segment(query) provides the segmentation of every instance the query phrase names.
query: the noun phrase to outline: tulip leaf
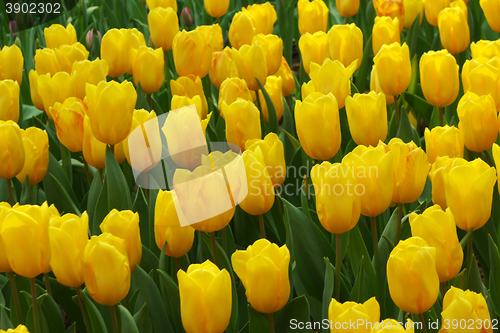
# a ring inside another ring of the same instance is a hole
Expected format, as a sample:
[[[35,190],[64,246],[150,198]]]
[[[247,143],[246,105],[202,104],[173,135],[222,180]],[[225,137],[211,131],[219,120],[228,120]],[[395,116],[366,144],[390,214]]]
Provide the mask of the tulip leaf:
[[[475,255],[473,253],[472,258],[472,262],[471,264],[467,263],[468,267],[470,267],[470,269],[468,275],[468,289],[475,292],[480,293],[481,293],[483,289],[483,285],[479,271]]]
[[[348,256],[352,271],[357,271],[363,261],[364,273],[364,280],[367,283],[359,288],[364,288],[363,296],[365,296],[362,301],[366,301],[370,297],[375,295],[375,287],[373,281],[376,281],[375,271],[372,264],[370,259],[371,257],[368,252],[360,232],[358,225],[349,231],[349,247]],[[362,223],[361,219],[359,223]]]
[[[147,304],[144,304],[141,308],[133,317],[133,318],[138,329],[140,333],[152,333],[153,329],[151,321],[148,314]]]
[[[323,291],[322,306],[322,318],[328,318],[328,311],[329,305],[331,301],[334,290],[334,268],[329,259],[324,257],[324,261],[326,266],[324,282],[325,287]],[[330,333],[329,329],[323,329],[323,333]]]
[[[3,330],[8,331],[6,330],[10,329],[14,328],[6,313],[4,303],[1,303],[0,306],[0,329]]]
[[[33,201],[33,192],[32,188],[30,184],[29,177],[30,176],[26,175],[23,185],[23,186],[20,199],[20,203],[21,205],[28,204],[35,204]]]
[[[364,294],[364,257],[362,256],[355,278],[355,283],[352,289],[350,298],[354,300],[359,303],[363,303],[365,299]]]
[[[268,322],[263,314],[259,312],[252,308],[250,304],[248,304],[249,320],[249,333],[265,333],[269,332],[269,327]]]
[[[103,187],[102,180],[99,172],[95,172],[93,178],[88,194],[87,205],[87,210],[89,217],[89,227],[93,235],[94,225],[94,216],[96,212],[98,200]]]
[[[136,197],[132,209],[135,212],[139,213],[139,219],[140,217],[139,223],[141,242],[145,247],[149,248],[150,244],[149,233],[149,209],[143,188],[139,187],[137,191]]]
[[[50,333],[62,333],[65,331],[64,326],[64,320],[58,305],[51,296],[47,294],[47,296],[41,304],[41,308],[47,321],[48,327]]]
[[[265,102],[267,107],[268,115],[268,133],[273,132],[277,134],[278,134],[278,121],[275,107],[270,96],[263,85],[262,84],[257,78],[254,79],[256,79],[259,86],[264,97]],[[262,101],[258,101],[260,102],[261,112],[262,115],[263,113]]]
[[[418,146],[420,146],[420,139],[416,131],[410,122],[406,108],[404,106],[400,108],[400,121],[396,136],[402,140],[406,143],[412,141]]]
[[[119,314],[120,322],[120,333],[139,333],[139,331],[135,323],[134,319],[128,310],[123,306],[118,304],[117,306]]]
[[[107,329],[103,318],[101,314],[95,305],[86,293],[82,293],[84,299],[85,307],[89,316],[90,321],[92,329],[91,328],[92,333],[107,333]]]
[[[301,145],[300,143],[294,136],[284,129],[281,130],[286,134],[286,135],[288,139],[289,139],[293,146],[296,150],[301,147]]]
[[[44,178],[44,188],[48,197],[47,200],[49,204],[54,203],[60,212],[71,213],[81,216],[81,213],[77,207],[77,206],[70,197],[68,193],[61,184],[56,177],[52,174],[50,174]],[[53,200],[57,197],[57,201]],[[50,200],[49,197],[49,193],[50,193]],[[48,189],[51,189],[50,192]]]
[[[359,92],[364,93],[367,89],[369,87],[368,78],[371,71],[372,65],[371,67],[372,61],[373,50],[372,43],[372,37],[371,34],[366,43],[364,48],[362,61],[359,67],[356,77],[356,87]]]
[[[106,149],[106,156],[105,160],[106,164],[106,172],[108,200],[108,212],[115,208],[119,210],[127,210],[132,208],[131,200],[128,186],[125,178],[121,169],[118,164],[112,151],[111,147],[107,146]]]
[[[73,323],[66,331],[65,329],[65,333],[77,333],[76,326],[77,326],[76,323]]]
[[[496,314],[500,316],[500,253],[498,248],[492,239],[491,235],[488,235],[489,252],[490,262],[490,274],[489,279],[490,297],[495,308]]]
[[[78,202],[77,198],[75,194],[72,186],[69,181],[60,164],[54,155],[49,151],[49,163],[48,167],[47,174],[52,174],[58,181],[62,187],[67,193],[69,197],[77,207]],[[50,204],[55,202],[49,199],[49,197],[53,199],[52,195],[55,194],[50,191],[51,190],[47,191],[44,186],[45,192],[51,192],[47,194],[47,199]],[[45,180],[49,177],[47,176],[43,179]],[[57,195],[54,197],[57,198]]]
[[[165,306],[170,318],[173,318],[173,322],[175,327],[176,327],[176,331],[181,332],[182,330],[182,323],[180,319],[181,317],[179,288],[174,281],[173,278],[168,275],[162,270],[158,270],[159,275],[160,279],[160,286]]]
[[[283,121],[281,127],[287,131],[287,132],[292,134],[292,136],[295,132],[294,127],[294,119],[287,100],[284,96],[283,98],[284,111],[283,114]]]
[[[303,295],[294,299],[284,306],[282,310],[277,314],[275,322],[275,328],[276,332],[285,333],[291,333],[297,331],[297,327],[294,327],[292,323],[296,322],[297,323],[310,323],[310,311],[309,304],[306,297]],[[299,329],[300,332],[314,332],[319,328],[316,326],[313,331],[311,328],[307,327],[304,329]]]
[[[431,122],[431,118],[433,111],[434,107],[425,100],[418,96],[414,94],[411,94],[407,92],[404,92],[404,98],[407,103],[412,107],[421,118],[423,118],[426,124],[430,124]]]
[[[408,44],[410,53],[409,54],[411,59],[417,52],[418,36],[420,24],[419,25],[420,19],[420,14],[417,14],[417,16],[413,22],[409,30],[408,31],[406,39]]]

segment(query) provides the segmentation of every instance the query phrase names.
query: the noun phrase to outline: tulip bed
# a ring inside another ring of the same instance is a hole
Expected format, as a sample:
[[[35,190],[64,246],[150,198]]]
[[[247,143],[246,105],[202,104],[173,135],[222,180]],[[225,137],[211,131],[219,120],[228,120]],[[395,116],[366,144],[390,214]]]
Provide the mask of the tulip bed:
[[[51,11],[61,4],[61,15],[49,14],[48,3],[36,3],[42,11],[27,13],[30,1],[3,1],[0,23],[0,332],[67,333],[75,332],[153,333],[355,332],[409,331],[414,332],[498,332],[500,327],[500,205],[497,170],[500,166],[500,0],[279,0],[267,2],[248,0],[84,0],[51,2]]]

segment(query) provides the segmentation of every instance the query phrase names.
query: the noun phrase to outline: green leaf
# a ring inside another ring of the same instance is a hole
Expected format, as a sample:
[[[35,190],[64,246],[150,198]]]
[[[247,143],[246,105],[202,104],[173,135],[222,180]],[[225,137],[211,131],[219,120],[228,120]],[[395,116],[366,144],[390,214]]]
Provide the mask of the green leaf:
[[[371,257],[368,252],[362,237],[358,225],[349,231],[349,249],[348,254],[349,262],[351,265],[352,271],[357,271],[363,261],[364,273],[364,280],[367,284],[360,286],[364,291],[363,303],[370,297],[375,295],[375,287],[373,282],[376,281],[375,271],[372,264],[370,259]]]
[[[171,277],[161,270],[158,271],[160,278],[160,286],[162,291],[163,297],[167,304],[166,306],[170,316],[173,320],[177,331],[182,331],[182,326],[180,310],[180,299],[179,290],[177,286],[172,277]]]
[[[371,71],[372,65],[371,67],[372,61],[371,59],[373,54],[372,39],[371,34],[365,45],[362,62],[361,62],[356,78],[356,86],[359,92],[364,93],[367,87],[368,83],[368,78]]]
[[[295,150],[296,150],[301,147],[301,145],[299,141],[291,134],[289,132],[282,128],[282,130],[286,135],[288,139],[289,139],[293,146]]]
[[[92,232],[94,229],[94,216],[96,212],[97,208],[97,203],[101,192],[103,187],[102,180],[99,172],[95,172],[89,191],[88,198],[87,206],[87,210],[89,217],[89,227]]]
[[[54,175],[50,174],[44,178],[44,188],[46,191],[48,203],[54,203],[60,212],[71,213],[81,216],[81,212],[79,210],[77,206],[70,197],[68,193],[58,180]],[[48,189],[52,189],[49,191]]]
[[[65,333],[77,333],[77,328],[75,327],[77,327],[76,323],[73,323],[66,331],[65,329]]]
[[[8,331],[6,330],[14,328],[7,315],[5,309],[4,304],[0,304],[0,329],[3,330]]]
[[[411,124],[405,107],[404,106],[400,108],[400,122],[398,130],[396,136],[402,140],[406,143],[413,141],[418,146],[420,146],[420,139],[416,131]]]
[[[325,273],[324,284],[325,286],[323,292],[322,305],[323,303],[322,314],[322,318],[328,318],[328,311],[329,305],[331,301],[334,289],[334,268],[329,259],[328,258],[324,258],[325,263],[326,267]],[[323,333],[330,333],[329,329],[323,329]]]
[[[41,308],[47,321],[48,328],[50,333],[61,333],[65,332],[64,325],[64,320],[60,309],[58,305],[50,295],[47,296],[41,304]]]
[[[136,326],[141,333],[151,333],[153,332],[153,328],[148,313],[147,304],[144,304],[138,312],[133,316]]]
[[[107,189],[108,194],[113,194],[108,196],[108,212],[115,208],[119,210],[127,210],[132,208],[131,200],[129,191],[127,183],[122,171],[117,162],[111,149],[108,145],[106,148],[106,169]]]
[[[107,331],[105,323],[103,318],[101,314],[97,308],[86,294],[87,293],[82,293],[84,299],[85,307],[89,316],[90,321],[93,333],[107,333]]]
[[[48,167],[47,174],[52,174],[58,181],[63,188],[67,193],[69,197],[76,205],[76,206],[80,206],[79,205],[77,198],[73,190],[73,188],[68,179],[61,166],[58,161],[50,151],[49,154],[49,163]],[[50,204],[55,202],[49,201],[49,195],[47,192],[47,199]],[[47,179],[47,175],[44,179]]]
[[[282,333],[305,332],[314,332],[310,329],[297,329],[293,327],[292,323],[296,321],[296,323],[303,322],[301,323],[306,323],[310,322],[310,311],[308,301],[304,295],[303,295],[294,299],[287,304],[283,308],[279,313],[276,318],[275,323],[275,331]]]
[[[417,52],[418,35],[419,31],[420,23],[419,25],[420,19],[419,20],[420,14],[418,14],[407,33],[407,42],[409,47],[410,53],[410,58],[414,58],[413,57]]]
[[[423,118],[426,123],[426,124],[430,124],[433,111],[434,107],[425,100],[418,96],[407,92],[404,92],[404,98],[407,103],[412,107],[421,118]]]
[[[258,84],[263,94],[267,108],[268,112],[268,118],[269,122],[268,127],[268,132],[273,132],[277,134],[278,134],[278,121],[274,104],[273,103],[271,98],[266,90],[259,80],[256,78]],[[262,103],[263,102],[261,100],[260,103]],[[262,104],[261,105],[261,110],[262,108]]]
[[[119,315],[121,324],[120,326],[121,328],[120,333],[139,333],[138,327],[137,327],[133,317],[127,309],[121,305],[117,305],[119,311]]]
[[[20,199],[20,203],[21,205],[30,204],[34,204],[33,199],[33,191],[29,180],[29,176],[27,174],[26,176],[23,185],[23,186]]]
[[[472,258],[472,263],[470,266],[470,270],[468,274],[468,289],[471,289],[470,290],[478,293],[482,293],[483,289],[483,285],[479,271],[475,255],[473,253]]]
[[[149,209],[146,198],[144,194],[144,191],[140,186],[137,191],[136,197],[132,209],[132,211],[139,213],[139,219],[140,217],[139,223],[141,242],[145,247],[149,248],[150,244],[149,235]]]
[[[496,314],[500,316],[500,253],[498,249],[491,236],[492,235],[488,235],[489,252],[490,262],[490,275],[489,279],[490,297],[495,308]]]
[[[259,312],[252,308],[250,304],[248,304],[249,320],[249,333],[265,333],[269,332],[269,327],[268,322],[263,314]]]

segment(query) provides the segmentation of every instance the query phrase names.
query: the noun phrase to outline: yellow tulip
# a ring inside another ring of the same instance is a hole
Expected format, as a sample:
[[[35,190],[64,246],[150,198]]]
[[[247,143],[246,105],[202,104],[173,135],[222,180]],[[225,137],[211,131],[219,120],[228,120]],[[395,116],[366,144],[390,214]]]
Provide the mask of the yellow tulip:
[[[135,86],[141,85],[141,88],[145,94],[152,94],[160,89],[164,81],[164,55],[162,49],[154,49],[142,46],[139,49],[131,51],[131,60],[133,64],[133,75]]]
[[[230,321],[232,305],[232,298],[231,277],[226,269],[221,269],[208,260],[201,264],[191,264],[186,272],[179,270],[177,276],[179,283],[179,287],[181,314],[182,323],[186,333],[211,332],[224,332],[228,326]]]
[[[244,79],[251,90],[256,91],[260,90],[257,80],[264,86],[266,83],[268,68],[266,58],[267,57],[265,49],[259,43],[255,43],[250,46],[248,45],[243,45],[239,50],[232,48],[232,57],[240,78]]]
[[[499,145],[495,143],[492,148],[492,152],[496,168],[497,172],[497,176],[500,176],[500,147]],[[500,189],[499,187],[499,191],[500,193]]]
[[[270,34],[268,35],[258,34],[253,37],[252,44],[256,43],[260,45],[264,50],[266,55],[266,61],[268,70],[266,75],[272,75],[276,73],[279,69],[282,63],[283,51],[283,43],[282,39],[275,35]]]
[[[385,94],[382,90],[380,86],[380,82],[378,76],[378,75],[375,64],[372,68],[370,79],[370,90],[376,92],[377,94],[382,92],[385,96],[386,105],[393,104],[394,102],[394,96]]]
[[[0,120],[4,121],[11,120],[17,122],[19,118],[19,98],[20,94],[19,85],[17,81],[8,79],[0,81],[0,96],[3,96],[0,99]]]
[[[272,132],[265,136],[263,140],[259,139],[255,139],[246,141],[245,146],[246,150],[250,150],[255,152],[257,148],[261,149],[268,173],[275,188],[279,187],[284,181],[286,177],[286,165],[284,157],[284,150],[283,143],[281,142],[276,134]]]
[[[25,160],[23,168],[15,177],[23,184],[27,175],[32,186],[42,181],[46,174],[48,169],[49,159],[49,142],[47,132],[36,127],[30,127],[22,132],[23,136],[23,141],[25,156]]]
[[[437,52],[431,51],[423,54],[420,60],[420,79],[423,92],[426,99],[430,104],[440,108],[443,108],[453,103],[457,98],[460,86],[459,75],[459,66],[457,65],[455,57],[450,54],[447,50],[442,50]]]
[[[480,5],[483,10],[484,13],[488,23],[492,30],[497,31],[495,32],[500,32],[500,20],[499,16],[500,10],[500,1],[498,0],[480,0]]]
[[[155,238],[158,248],[162,249],[166,242],[165,254],[177,258],[184,256],[192,247],[194,239],[195,229],[188,225],[181,227],[174,201],[177,200],[176,195],[174,191],[164,191],[160,190],[156,199],[154,221]]]
[[[212,25],[201,25],[197,26],[195,30],[196,30],[201,34],[203,38],[211,48],[212,52],[222,51],[224,46],[223,35],[221,27],[217,23]]]
[[[400,33],[402,32],[404,24],[403,25],[405,12],[404,11],[404,5],[403,0],[374,0],[373,4],[378,17],[384,16],[388,16],[392,18],[397,18],[400,23],[399,27]]]
[[[84,283],[83,260],[83,253],[85,248],[89,241],[88,234],[89,225],[87,212],[83,212],[81,217],[73,214],[66,214],[62,217],[54,216],[50,219],[49,232],[49,237],[51,252],[51,259],[50,264],[54,274],[58,282],[65,286],[76,288],[80,287]]]
[[[173,12],[177,12],[178,7],[177,6],[177,1],[175,0],[146,0],[147,5],[151,11],[159,7],[164,8],[171,8],[175,11]]]
[[[222,112],[222,105],[225,104],[230,105],[235,102],[238,98],[253,102],[252,91],[249,90],[246,81],[242,79],[238,78],[228,78],[222,82],[219,92],[219,96],[218,107],[221,112],[221,116],[224,117],[224,115]]]
[[[192,75],[184,76],[178,77],[175,81],[171,79],[170,83],[171,91],[172,95],[185,96],[192,98],[197,95],[200,96],[202,103],[201,119],[205,119],[208,112],[208,106],[207,101],[205,96],[201,79],[199,77]]]
[[[349,302],[341,303],[332,297],[328,310],[328,318],[333,327],[349,327],[349,323],[360,321],[364,322],[353,331],[363,333],[370,333],[370,325],[376,323],[380,320],[380,307],[375,297],[372,297],[363,303]],[[348,331],[350,330],[346,329],[344,330]]]
[[[209,74],[210,79],[213,84],[219,89],[220,89],[222,82],[231,77],[237,77],[238,75],[236,68],[233,64],[231,48],[227,47],[223,49],[225,50],[213,52],[212,57],[212,65]]]
[[[265,239],[259,239],[251,245],[245,250],[238,250],[232,255],[231,260],[234,271],[238,276],[246,290],[247,299],[251,306],[256,310],[263,313],[273,313],[283,308],[288,301],[290,294],[289,271],[290,253],[286,245],[279,247]]]
[[[301,88],[301,95],[303,100],[305,99],[311,94],[315,92],[316,92],[315,89],[314,82],[312,81],[307,82],[309,83],[304,82]]]
[[[52,76],[61,71],[70,74],[74,62],[87,60],[89,53],[83,45],[79,43],[76,43],[72,45],[64,45],[56,49],[40,49],[36,50],[35,59],[35,69],[40,75],[50,73]]]
[[[292,95],[295,89],[295,80],[294,75],[289,66],[285,58],[283,56],[282,59],[282,63],[279,70],[278,71],[275,75],[281,77],[282,81],[282,92],[284,96],[287,96]]]
[[[451,53],[458,54],[466,50],[470,42],[470,34],[466,16],[462,9],[458,7],[444,8],[439,14],[438,19],[439,32],[442,45]]]
[[[453,158],[446,156],[440,157],[438,156],[433,164],[429,173],[429,179],[432,184],[432,200],[434,204],[438,204],[444,211],[448,206],[446,200],[444,180],[443,174],[449,172],[453,167],[461,165],[466,165],[467,161],[462,158],[457,157]]]
[[[330,54],[329,43],[329,36],[325,33],[321,31],[311,34],[307,33],[301,36],[298,43],[302,59],[302,65],[306,73],[310,74],[310,64],[312,63],[323,64],[325,59],[329,58]]]
[[[71,97],[75,94],[76,76],[71,76],[65,72],[59,72],[52,76],[50,74],[40,75],[37,79],[38,94],[41,98],[43,104],[43,108],[47,114],[49,118],[53,119],[50,110],[57,103],[63,103],[67,98]]]
[[[0,234],[0,272],[11,272],[12,270],[6,255],[6,251],[4,243]],[[5,220],[6,215],[10,212],[11,208],[10,204],[6,202],[0,202],[0,232],[4,220]]]
[[[399,24],[403,23],[399,22],[397,17],[393,19],[387,16],[380,17],[376,17],[372,32],[372,45],[375,56],[383,45],[389,45],[393,43],[400,43]]]
[[[171,110],[176,110],[185,107],[193,105],[196,107],[196,110],[201,120],[201,113],[203,109],[201,97],[197,95],[192,98],[190,98],[186,96],[179,96],[175,95],[172,97],[171,104]]]
[[[386,319],[379,323],[374,323],[371,333],[398,333],[396,332],[403,333],[415,333],[414,327],[416,327],[412,320],[408,318],[406,323],[404,324],[393,319]],[[426,323],[421,323],[424,325]]]
[[[499,131],[499,123],[497,119],[497,113],[495,103],[491,95],[479,96],[469,91],[462,98],[459,103],[457,111],[459,118],[459,128],[462,132],[465,146],[472,151],[479,152],[488,150],[497,139]]]
[[[298,137],[303,148],[307,155],[314,159],[327,160],[336,155],[341,145],[341,132],[337,99],[330,93],[326,95],[315,91],[302,101],[297,100],[295,107],[295,121]]]
[[[211,112],[206,116],[208,117],[200,121],[203,132],[203,135],[206,136],[206,129],[211,118],[212,114],[212,112]]]
[[[15,44],[9,47],[5,45],[0,51],[0,64],[10,64],[7,66],[0,66],[0,80],[5,80],[9,79],[15,81],[17,81],[20,86],[22,81],[24,62],[24,58],[22,53],[18,46]]]
[[[102,142],[111,145],[115,145],[121,142],[127,137],[130,132],[134,109],[136,104],[137,94],[132,83],[126,81],[119,83],[115,81],[107,82],[102,81],[96,86],[91,84],[87,84],[86,89],[86,97],[85,101],[88,106],[88,114],[92,131],[96,138]]]
[[[130,51],[133,49],[137,49],[141,46],[146,46],[144,35],[136,29],[111,29],[106,32],[102,38],[101,45],[101,58],[107,61],[109,68],[109,76],[116,78],[120,77],[126,73],[133,74],[133,68],[130,59]]]
[[[388,129],[386,100],[384,94],[372,91],[367,94],[355,94],[354,97],[348,96],[346,100],[345,105],[351,136],[356,144],[368,146],[376,146],[379,141],[385,141]]]
[[[25,153],[23,141],[23,134],[18,124],[10,120],[6,121],[0,120],[0,159],[2,162],[0,165],[0,177],[9,180],[19,174],[23,168],[25,161]]]
[[[6,331],[2,330],[0,330],[0,333],[29,333],[27,327],[21,324],[14,329],[7,329]]]
[[[29,75],[30,95],[34,106],[40,110],[45,111],[44,105],[43,104],[43,100],[38,91],[38,82],[39,74],[34,70],[30,70]]]
[[[105,60],[100,60],[98,57],[96,60],[92,61],[85,60],[83,61],[73,63],[72,70],[71,69],[72,76],[76,76],[75,91],[75,96],[82,100],[85,98],[85,89],[87,83],[95,85],[102,81],[106,81],[106,76],[108,75],[109,67]]]
[[[256,30],[256,34],[263,34],[265,35],[274,33],[273,32],[274,23],[277,21],[277,14],[275,8],[270,2],[266,2],[262,4],[256,4],[250,5],[242,9],[243,12],[247,12],[253,19],[255,26]]]
[[[230,43],[233,48],[238,49],[245,45],[251,45],[253,38],[257,33],[257,29],[255,27],[255,23],[252,16],[246,11],[242,11],[235,14],[230,25],[228,34]]]
[[[212,59],[212,50],[210,46],[199,31],[195,30],[187,32],[183,30],[176,35],[173,41],[173,49],[172,47],[174,61],[177,72],[180,76],[194,75],[202,78],[206,76],[210,70]]]
[[[47,48],[54,49],[66,44],[71,45],[77,42],[77,37],[75,29],[71,23],[70,23],[65,27],[59,24],[53,24],[49,27],[44,29],[44,36]]]
[[[386,95],[396,96],[404,92],[408,87],[411,79],[412,71],[409,53],[409,48],[405,42],[402,46],[398,43],[394,43],[389,45],[383,45],[382,47],[375,57],[374,62],[377,69],[378,77],[381,89]]]
[[[103,305],[112,306],[118,303],[126,297],[130,288],[130,265],[127,256],[124,240],[106,232],[100,235],[92,237],[84,250],[83,259],[84,281],[88,292],[93,299],[98,303]]]
[[[245,142],[248,140],[261,138],[261,134],[260,113],[256,106],[250,101],[239,98],[237,100],[229,105],[223,102],[221,111],[224,115],[226,126],[226,136],[227,142],[238,145],[242,152],[245,150]]]
[[[228,0],[204,0],[204,6],[207,13],[211,16],[217,18],[222,17],[227,11],[228,10],[230,1]]]
[[[488,220],[491,214],[494,184],[497,182],[495,169],[480,159],[477,159],[464,165],[455,166],[447,173],[443,173],[446,199],[447,204],[454,216],[457,226],[461,229],[467,231],[473,228],[476,230],[482,227]]]
[[[273,103],[278,121],[282,118],[284,109],[282,89],[282,81],[281,77],[273,76],[269,76],[264,87],[271,99]],[[261,106],[261,110],[265,121],[269,122],[268,108],[263,94],[262,90],[259,90],[259,99]]]
[[[486,58],[478,58],[474,60],[468,61],[464,64],[462,72],[462,80],[464,88],[464,91],[472,92],[480,96],[490,94],[494,101],[497,109],[500,109],[500,57],[494,57],[490,60]]]
[[[424,17],[424,11],[425,5],[423,0],[404,0],[404,28],[410,29],[414,21],[416,20],[417,16],[419,16],[419,26],[422,22]]]
[[[492,41],[485,40],[481,40],[476,42],[472,42],[470,46],[473,60],[482,57],[489,59],[496,57],[500,57],[500,40]]]
[[[336,0],[336,7],[340,15],[344,17],[351,17],[355,15],[356,15],[359,10],[360,5],[360,1],[358,0]]]
[[[450,7],[453,8],[457,8],[461,9],[465,16],[466,22],[468,19],[468,11],[467,4],[468,0],[467,1],[461,0],[454,0],[450,3]]]
[[[72,152],[77,152],[82,151],[83,141],[83,134],[84,128],[83,123],[84,117],[87,112],[87,107],[83,102],[83,101],[75,97],[67,98],[63,103],[56,103],[50,112],[53,116],[58,138],[61,143]]]
[[[448,323],[439,331],[442,333],[455,332],[460,330],[454,328],[453,324],[458,322],[458,327],[464,322],[469,323],[473,322],[474,324],[473,329],[477,332],[492,333],[494,329],[492,329],[494,321],[492,321],[488,310],[488,306],[484,297],[481,293],[476,293],[469,290],[464,291],[453,286],[444,294],[443,305],[443,310],[441,314],[443,323]]]
[[[340,25],[334,25],[328,32],[330,56],[332,60],[339,60],[345,67],[349,67],[353,62],[357,60],[356,69],[361,65],[363,54],[363,33],[353,22],[352,24]]]
[[[84,128],[83,143],[82,148],[83,156],[86,162],[90,165],[96,168],[100,169],[104,169],[105,163],[106,144],[98,140],[94,135],[91,128],[89,117],[85,114],[83,124]]]
[[[343,158],[342,162],[350,165],[352,172],[354,172],[358,183],[365,190],[361,196],[361,214],[368,216],[377,216],[384,212],[390,205],[393,194],[393,186],[394,182],[393,169],[393,153],[380,146],[376,147],[357,146],[353,151],[348,154]]]
[[[148,22],[150,29],[151,35],[151,39],[153,43],[157,48],[162,48],[164,52],[172,49],[172,43],[175,36],[179,31],[179,22],[177,14],[175,10],[169,7],[168,8],[158,7],[149,12],[148,17]]]
[[[447,156],[451,158],[456,157],[463,158],[464,150],[464,142],[462,132],[454,126],[445,125],[445,127],[437,126],[430,130],[427,127],[424,134],[426,146],[426,151],[429,161],[431,164],[435,162],[437,157],[443,156]]]
[[[446,8],[450,6],[452,0],[436,0],[434,1],[424,1],[425,7],[425,16],[427,20],[430,24],[434,26],[438,26],[438,16],[441,11]]]
[[[314,0],[311,2],[308,0],[299,0],[297,6],[299,19],[298,22],[299,30],[301,35],[307,33],[312,34],[318,31],[322,31],[326,33],[328,24],[328,20],[329,10],[325,3],[321,0]],[[359,0],[358,2],[358,8],[359,6]]]
[[[430,309],[436,301],[439,293],[439,278],[436,269],[436,248],[428,245],[426,241],[418,237],[412,237],[398,243],[396,247],[391,251],[387,264],[387,278],[391,297],[395,304],[403,311],[417,314],[421,314]]]

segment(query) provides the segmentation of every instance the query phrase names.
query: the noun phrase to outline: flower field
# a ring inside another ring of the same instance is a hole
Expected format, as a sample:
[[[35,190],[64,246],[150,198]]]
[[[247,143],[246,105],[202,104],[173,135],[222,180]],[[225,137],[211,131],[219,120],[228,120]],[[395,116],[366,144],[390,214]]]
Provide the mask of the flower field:
[[[353,332],[382,333],[388,331],[438,333],[465,332],[491,333],[500,331],[500,136],[500,0],[167,0],[1,0],[0,5],[0,332],[47,333],[220,333]]]

